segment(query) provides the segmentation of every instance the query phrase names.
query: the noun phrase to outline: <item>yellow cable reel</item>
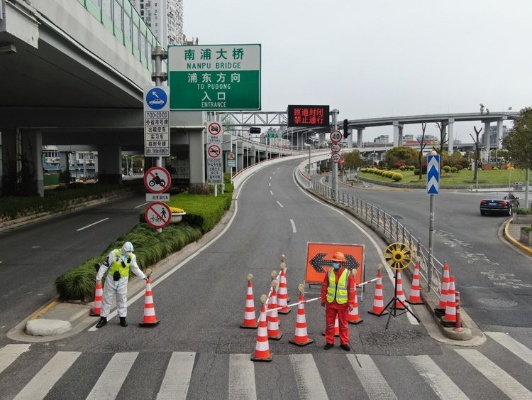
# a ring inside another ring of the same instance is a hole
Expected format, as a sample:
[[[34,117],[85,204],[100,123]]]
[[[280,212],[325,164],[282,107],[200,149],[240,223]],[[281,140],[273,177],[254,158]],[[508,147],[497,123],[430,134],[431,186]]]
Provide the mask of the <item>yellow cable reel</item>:
[[[384,253],[384,257],[387,264],[393,269],[397,270],[401,270],[408,267],[413,261],[413,255],[411,250],[405,243],[396,242],[391,244],[385,249]]]

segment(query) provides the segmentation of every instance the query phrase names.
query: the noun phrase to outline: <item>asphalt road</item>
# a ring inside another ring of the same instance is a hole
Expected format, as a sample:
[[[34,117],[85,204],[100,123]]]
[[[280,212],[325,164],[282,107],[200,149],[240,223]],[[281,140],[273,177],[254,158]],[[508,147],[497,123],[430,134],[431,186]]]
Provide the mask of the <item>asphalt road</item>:
[[[238,328],[243,319],[247,274],[252,273],[255,297],[268,292],[272,270],[279,270],[280,254],[286,254],[288,290],[292,301],[298,297],[297,287],[304,279],[308,243],[347,243],[364,245],[366,278],[374,278],[384,246],[372,233],[343,213],[304,193],[294,182],[293,173],[297,160],[264,167],[248,179],[238,194],[234,216],[216,239],[158,275],[153,284],[153,301],[160,325],[146,329],[137,325],[142,319],[144,305],[142,295],[128,307],[129,328],[121,328],[115,317],[101,330],[91,328],[69,338],[29,345],[13,343],[1,348],[0,356],[0,386],[3,398],[10,399],[21,393],[28,398],[96,398],[154,399],[169,393],[169,398],[198,399],[341,399],[350,398],[373,399],[411,399],[466,398],[475,399],[528,398],[532,397],[532,341],[529,328],[519,328],[507,336],[502,326],[489,333],[485,343],[475,348],[460,348],[458,343],[448,344],[434,339],[431,324],[416,324],[407,313],[390,318],[389,329],[385,329],[387,318],[368,315],[373,299],[374,287],[359,293],[362,324],[349,327],[354,352],[347,353],[337,347],[324,352],[323,323],[325,314],[317,301],[305,305],[308,335],[315,342],[302,348],[288,343],[294,334],[296,311],[280,316],[281,340],[269,340],[272,363],[254,363],[249,360],[257,341],[257,331]],[[410,197],[393,197],[391,203],[405,205],[396,212],[406,218],[421,212],[423,196],[411,192]],[[385,271],[384,292],[387,301],[393,295],[392,282]],[[312,286],[304,293],[307,299],[317,296],[320,288]],[[381,192],[372,194],[382,202],[389,194]],[[497,225],[503,219],[490,218],[484,223]],[[416,313],[423,314],[426,306],[414,306]],[[452,248],[441,241],[436,250]],[[438,234],[438,241],[450,240],[448,235]],[[421,236],[424,224],[419,221],[419,230]],[[500,242],[493,241],[492,246],[501,246]]]
[[[54,280],[64,272],[101,253],[120,236],[128,232],[138,223],[140,211],[137,207],[146,202],[143,196],[138,194],[107,202],[69,214],[58,215],[46,220],[20,228],[0,233],[0,269],[2,278],[0,282],[0,341],[11,328],[55,297]]]
[[[502,225],[508,217],[495,215],[481,216],[479,212],[479,203],[483,193],[454,190],[441,190],[439,195],[435,195],[434,218],[434,255],[442,262],[446,262],[450,265],[451,275],[455,275],[457,288],[461,295],[462,306],[480,327],[486,330],[495,329],[532,328],[532,305],[530,301],[532,294],[532,259],[505,242],[501,233]],[[428,248],[430,198],[424,190],[392,190],[374,187],[369,189],[357,190],[342,186],[340,190],[346,190],[395,216]]]

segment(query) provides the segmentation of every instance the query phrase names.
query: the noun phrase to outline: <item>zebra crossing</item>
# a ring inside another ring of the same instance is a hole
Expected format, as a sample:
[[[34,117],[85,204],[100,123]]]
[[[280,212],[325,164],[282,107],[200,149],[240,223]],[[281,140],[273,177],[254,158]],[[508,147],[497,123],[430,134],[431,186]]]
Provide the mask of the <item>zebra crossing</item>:
[[[283,398],[312,400],[341,398],[394,399],[532,399],[532,350],[507,334],[499,332],[487,332],[488,342],[479,348],[446,346],[441,354],[395,356],[346,353],[340,350],[320,351],[314,353],[274,355],[272,363],[255,363],[250,360],[250,354],[207,354],[191,352],[174,352],[151,354],[131,351],[105,354],[70,351],[47,352],[43,355],[35,353],[30,344],[9,344],[0,349],[0,399],[71,399],[74,392],[78,398],[99,400],[125,398],[123,391],[129,388],[127,399],[150,398],[160,400],[173,399],[266,399]],[[153,369],[142,371],[146,366],[141,358],[152,357]],[[146,382],[132,377],[155,375],[159,374]],[[96,371],[88,376],[84,372],[88,365]],[[134,381],[138,381],[138,387],[132,387]],[[276,382],[271,381],[272,376],[277,378]]]

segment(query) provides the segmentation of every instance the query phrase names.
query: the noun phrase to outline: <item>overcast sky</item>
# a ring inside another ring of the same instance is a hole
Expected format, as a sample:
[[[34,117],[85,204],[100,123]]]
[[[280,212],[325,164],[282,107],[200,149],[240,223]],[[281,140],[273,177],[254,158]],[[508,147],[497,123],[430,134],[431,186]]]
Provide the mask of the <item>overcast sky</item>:
[[[532,53],[530,43],[532,36],[532,0],[266,0],[184,0],[184,32],[188,40],[198,37],[200,44],[262,44],[262,111],[285,111],[288,104],[323,104],[340,110],[339,120],[378,117],[447,113],[478,112],[482,102],[490,111],[519,110],[532,104]],[[455,138],[469,142],[473,124],[454,123]],[[364,134],[364,141],[381,134],[389,134],[393,139],[393,129],[385,127],[371,130]],[[420,134],[420,126],[406,125],[403,133]],[[437,133],[433,125],[430,133]]]

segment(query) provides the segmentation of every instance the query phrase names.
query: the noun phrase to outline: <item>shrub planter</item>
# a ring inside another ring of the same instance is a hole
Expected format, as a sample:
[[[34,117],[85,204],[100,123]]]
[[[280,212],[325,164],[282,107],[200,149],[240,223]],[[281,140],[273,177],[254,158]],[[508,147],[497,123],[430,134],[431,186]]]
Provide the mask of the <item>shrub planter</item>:
[[[181,212],[183,213],[172,213],[171,219],[171,223],[177,223],[181,222],[183,215],[186,215],[186,212]]]
[[[520,237],[519,242],[527,246],[532,246],[532,227],[522,227],[520,230]]]

